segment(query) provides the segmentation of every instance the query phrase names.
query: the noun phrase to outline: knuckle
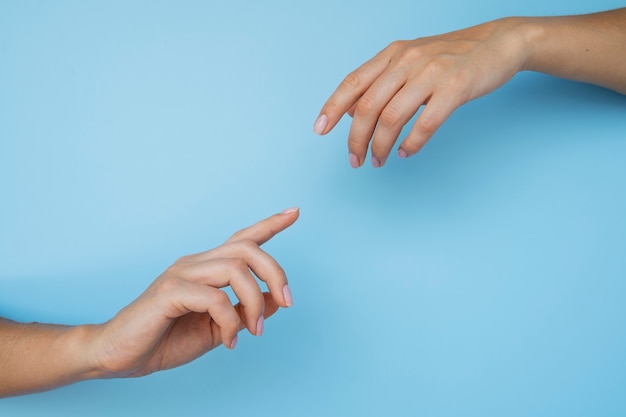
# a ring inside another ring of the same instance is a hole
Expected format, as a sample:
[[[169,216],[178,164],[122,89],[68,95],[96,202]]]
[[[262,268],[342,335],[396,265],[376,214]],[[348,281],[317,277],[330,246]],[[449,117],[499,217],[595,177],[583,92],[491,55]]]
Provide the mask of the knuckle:
[[[243,319],[248,319],[255,323],[258,317],[264,313],[264,303],[263,296],[259,294],[259,297],[251,298],[248,300],[245,306],[245,312],[239,316],[245,318]]]
[[[379,143],[375,140],[372,144],[371,148],[372,154],[373,155],[379,158],[383,158],[381,159],[385,161],[390,151],[390,146],[386,145],[388,144]]]
[[[360,139],[354,136],[350,135],[348,139],[348,148],[354,153],[358,156],[359,156],[361,152],[365,152],[365,151],[367,147],[367,142],[364,142]]]
[[[404,141],[401,146],[403,150],[404,150],[410,155],[412,155],[416,153],[422,148],[423,145],[424,144],[418,141],[409,139],[409,140]]]
[[[459,70],[450,76],[447,88],[451,103],[456,107],[471,99],[473,85],[472,76],[467,70]]]
[[[385,51],[389,52],[392,56],[402,52],[406,50],[408,48],[406,47],[408,42],[404,40],[396,40],[392,42],[385,48]]]
[[[221,323],[221,327],[232,333],[237,333],[242,323],[240,318],[236,311],[237,310],[233,310],[236,314],[228,314],[222,318]]]
[[[234,315],[234,316],[228,318],[227,321],[226,325],[230,331],[234,333],[235,334],[237,333],[242,324],[241,320],[238,316]]]
[[[470,75],[468,71],[464,68],[460,68],[452,74],[451,75],[449,79],[452,86],[458,87],[463,86],[469,83],[470,77]]]
[[[416,61],[421,61],[425,60],[428,56],[428,49],[422,45],[414,42],[406,41],[399,41],[399,43],[396,47],[393,60],[396,65],[414,65]]]
[[[248,264],[241,258],[231,258],[224,261],[227,263],[226,268],[232,272],[237,272],[244,271],[248,269]]]
[[[175,276],[175,277],[180,275],[186,267],[187,262],[183,261],[179,262],[178,259],[174,264],[170,265],[166,270],[164,275],[169,276]]]
[[[413,47],[406,47],[398,52],[400,62],[413,62],[422,58],[424,54],[421,48],[415,46]]]
[[[242,250],[246,252],[249,252],[254,250],[258,248],[258,245],[253,240],[249,239],[243,239],[239,241],[238,240],[237,244],[240,248]]]
[[[231,304],[229,296],[225,292],[221,290],[218,290],[214,292],[213,291],[212,298],[213,303],[218,304]]]
[[[237,241],[241,239],[241,237],[246,229],[242,229],[234,233],[228,240],[231,241]]]
[[[445,72],[446,65],[445,62],[440,59],[435,59],[433,60],[432,60],[426,64],[424,72],[428,74],[431,78],[436,77]]]
[[[416,127],[420,133],[430,136],[433,135],[438,128],[439,127],[439,123],[438,119],[434,116],[429,114],[422,114],[416,122]]]
[[[365,115],[370,113],[374,110],[375,104],[372,98],[366,95],[364,95],[364,96],[360,98],[356,104],[355,109],[355,114],[358,115]]]
[[[458,72],[459,64],[455,56],[449,54],[447,55],[439,55],[432,58],[428,62],[424,67],[424,73],[433,79],[444,80],[448,80],[453,77],[455,72]]]
[[[401,118],[401,111],[395,106],[389,104],[382,112],[380,116],[379,121],[380,125],[384,127],[396,127],[399,122],[400,124]]]
[[[191,257],[190,255],[186,255],[177,259],[174,263],[175,264],[188,263],[191,261]]]
[[[330,98],[329,99],[325,105],[326,113],[335,113],[341,109],[341,105],[334,96]]]
[[[178,278],[174,275],[160,280],[157,288],[159,293],[170,294],[175,293],[180,287],[180,283]]]
[[[399,40],[395,40],[388,45],[387,49],[393,50],[397,50],[401,48],[403,46],[404,42],[405,41]]]
[[[358,72],[357,70],[351,72],[346,76],[342,82],[342,86],[347,87],[353,89],[358,89],[361,84],[361,77]]]
[[[277,273],[273,274],[273,277],[276,281],[281,282],[286,281],[286,274],[284,270],[280,264],[276,263],[276,272]]]

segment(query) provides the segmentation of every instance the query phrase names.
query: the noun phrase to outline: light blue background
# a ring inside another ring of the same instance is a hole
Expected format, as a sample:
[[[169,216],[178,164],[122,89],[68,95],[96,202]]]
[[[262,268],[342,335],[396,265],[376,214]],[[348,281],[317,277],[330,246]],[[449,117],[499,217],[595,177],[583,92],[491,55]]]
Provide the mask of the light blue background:
[[[503,16],[582,13],[621,6],[620,1],[498,1],[494,0],[261,2],[125,1],[5,1],[0,2],[0,315],[23,321],[76,323],[103,322],[132,300],[177,257],[213,247],[238,229],[286,207],[301,206],[301,220],[265,247],[287,269],[296,305],[268,320],[263,338],[242,335],[234,353],[221,348],[184,367],[138,379],[83,382],[51,392],[0,400],[1,416],[215,415],[255,416],[613,416],[626,414],[626,133],[626,98],[606,90],[531,73],[519,74],[505,87],[458,110],[419,155],[406,161],[392,157],[384,169],[350,169],[347,158],[348,119],[326,138],[313,135],[312,125],[322,103],[346,74],[392,41],[440,33]]]

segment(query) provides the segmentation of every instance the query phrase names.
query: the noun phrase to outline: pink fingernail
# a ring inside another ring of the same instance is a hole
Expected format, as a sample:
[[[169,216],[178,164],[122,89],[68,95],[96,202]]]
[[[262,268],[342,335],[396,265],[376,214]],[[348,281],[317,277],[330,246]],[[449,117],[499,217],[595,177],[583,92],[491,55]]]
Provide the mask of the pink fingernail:
[[[314,132],[319,135],[322,135],[327,126],[328,122],[328,118],[325,114],[321,114],[317,119],[314,125]]]
[[[359,160],[357,156],[355,154],[351,153],[349,155],[349,162],[352,168],[358,168],[359,166]]]
[[[379,168],[381,165],[381,163],[379,159],[375,157],[372,157],[371,162],[373,167],[375,168]]]
[[[256,330],[255,334],[257,335],[255,336],[260,336],[263,334],[264,326],[264,317],[262,316],[260,316],[257,322]]]
[[[409,156],[407,152],[402,149],[399,149],[398,152],[398,157],[403,159],[408,157]]]
[[[297,211],[300,209],[297,207],[290,207],[292,208],[288,208],[282,211],[280,214],[289,214]]]
[[[293,306],[293,301],[292,294],[287,284],[283,288],[283,293],[286,305],[289,307]]]
[[[236,335],[232,340],[230,345],[230,349],[233,350],[236,346],[238,340],[238,336]]]

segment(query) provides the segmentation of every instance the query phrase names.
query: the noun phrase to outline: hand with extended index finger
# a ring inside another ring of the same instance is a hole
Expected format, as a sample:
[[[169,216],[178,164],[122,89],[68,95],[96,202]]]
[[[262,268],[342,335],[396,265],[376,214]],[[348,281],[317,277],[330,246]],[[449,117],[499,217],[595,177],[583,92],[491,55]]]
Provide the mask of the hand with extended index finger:
[[[95,333],[89,351],[100,376],[138,376],[181,365],[198,357],[222,343],[230,349],[236,346],[238,332],[245,327],[254,335],[260,336],[263,332],[265,319],[273,314],[280,307],[290,307],[293,303],[285,273],[278,263],[258,246],[294,223],[299,215],[298,209],[288,209],[236,233],[222,245],[208,251],[180,258],[150,285],[145,292],[108,322],[93,329]],[[225,292],[219,288],[230,286],[240,303],[233,305]],[[269,292],[263,294],[254,276],[266,283]]]

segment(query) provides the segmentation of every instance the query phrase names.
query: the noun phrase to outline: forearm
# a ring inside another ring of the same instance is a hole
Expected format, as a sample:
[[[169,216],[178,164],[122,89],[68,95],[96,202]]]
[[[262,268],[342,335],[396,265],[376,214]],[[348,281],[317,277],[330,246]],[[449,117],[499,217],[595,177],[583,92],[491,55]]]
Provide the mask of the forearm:
[[[522,24],[527,45],[528,55],[523,69],[541,72],[560,77],[600,85],[626,94],[626,8],[586,15],[555,17],[515,18]]]
[[[89,343],[90,326],[75,326],[77,327],[38,324],[23,324],[0,318],[0,397],[12,396],[45,390],[95,377],[96,373],[89,363],[86,347]]]

